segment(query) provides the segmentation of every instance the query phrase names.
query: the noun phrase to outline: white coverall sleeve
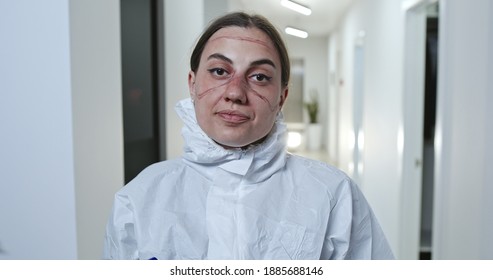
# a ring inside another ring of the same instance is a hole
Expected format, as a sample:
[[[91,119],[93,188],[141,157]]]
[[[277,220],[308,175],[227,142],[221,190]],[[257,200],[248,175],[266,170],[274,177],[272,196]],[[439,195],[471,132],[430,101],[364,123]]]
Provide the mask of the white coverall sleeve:
[[[115,197],[113,208],[108,222],[106,228],[103,253],[103,259],[138,259],[138,254],[137,245],[135,235],[135,220],[132,206],[127,196],[117,194]]]
[[[344,186],[339,189],[340,193],[337,197],[335,204],[331,210],[321,257],[323,259],[394,259],[393,254],[382,230],[373,212],[358,186],[350,180],[343,181]]]

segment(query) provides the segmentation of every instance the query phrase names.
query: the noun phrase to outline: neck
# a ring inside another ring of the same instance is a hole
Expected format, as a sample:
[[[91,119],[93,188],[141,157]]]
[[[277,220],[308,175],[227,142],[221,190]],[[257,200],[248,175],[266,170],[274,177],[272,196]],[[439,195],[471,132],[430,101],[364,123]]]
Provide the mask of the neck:
[[[216,142],[218,141],[213,140],[214,142],[222,147],[227,150],[247,150],[253,147],[257,146],[265,141],[265,139],[269,136],[267,135],[257,140],[244,146],[239,147],[223,145],[223,144]]]

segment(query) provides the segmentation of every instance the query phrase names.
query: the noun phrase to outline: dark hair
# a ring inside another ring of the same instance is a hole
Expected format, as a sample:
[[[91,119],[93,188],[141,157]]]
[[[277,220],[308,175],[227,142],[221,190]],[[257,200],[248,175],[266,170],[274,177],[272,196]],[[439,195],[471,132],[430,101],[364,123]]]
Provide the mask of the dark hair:
[[[258,15],[251,15],[241,12],[233,12],[225,15],[214,20],[203,33],[199,39],[192,53],[190,61],[191,71],[196,72],[199,66],[202,53],[210,37],[219,30],[226,27],[235,26],[247,28],[250,27],[256,27],[265,33],[272,41],[279,55],[281,64],[281,82],[283,87],[288,86],[290,75],[290,61],[286,47],[278,31],[265,17]]]

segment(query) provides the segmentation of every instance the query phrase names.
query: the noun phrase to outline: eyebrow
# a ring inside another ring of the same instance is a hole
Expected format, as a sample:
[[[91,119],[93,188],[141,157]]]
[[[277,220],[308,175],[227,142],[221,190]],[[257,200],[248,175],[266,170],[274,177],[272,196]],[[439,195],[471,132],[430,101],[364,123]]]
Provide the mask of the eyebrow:
[[[254,61],[249,65],[253,66],[257,66],[265,64],[270,65],[275,69],[276,67],[273,61],[269,59],[259,59],[261,60]]]
[[[259,59],[261,60],[257,60],[250,63],[250,66],[256,66],[263,65],[265,64],[270,65],[274,68],[276,68],[276,67],[273,61],[269,59]],[[213,53],[215,54],[211,54],[207,59],[207,60],[216,59],[222,60],[228,63],[233,64],[233,61],[229,58],[219,53]]]
[[[223,55],[218,53],[215,53],[211,55],[207,58],[207,60],[216,59],[222,60],[227,62],[231,64],[233,64],[233,61],[227,57]]]

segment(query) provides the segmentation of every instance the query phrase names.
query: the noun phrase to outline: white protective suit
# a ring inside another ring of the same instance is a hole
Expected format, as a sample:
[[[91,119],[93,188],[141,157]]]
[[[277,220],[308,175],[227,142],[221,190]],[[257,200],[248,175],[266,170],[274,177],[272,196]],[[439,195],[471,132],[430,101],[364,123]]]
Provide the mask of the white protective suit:
[[[116,194],[112,214],[108,223],[103,257],[107,259],[335,259],[392,259],[393,255],[385,237],[373,213],[358,187],[342,172],[324,163],[286,153],[286,128],[280,116],[266,140],[260,144],[244,150],[240,149],[228,150],[215,143],[202,131],[197,123],[193,105],[190,98],[177,103],[176,109],[185,124],[182,133],[186,143],[183,158],[157,163],[148,167]]]

